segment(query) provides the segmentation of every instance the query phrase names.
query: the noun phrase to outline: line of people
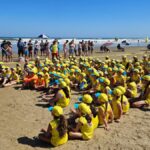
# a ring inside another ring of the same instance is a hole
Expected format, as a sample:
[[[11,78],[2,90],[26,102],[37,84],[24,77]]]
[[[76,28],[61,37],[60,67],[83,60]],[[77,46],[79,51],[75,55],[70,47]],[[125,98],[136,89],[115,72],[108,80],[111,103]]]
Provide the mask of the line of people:
[[[23,58],[28,59],[32,59],[33,57],[35,58],[40,55],[41,56],[51,59],[52,58],[53,60],[55,56],[58,60],[58,57],[60,57],[60,52],[61,50],[64,54],[64,58],[68,58],[70,56],[87,56],[92,54],[94,49],[94,43],[91,41],[83,41],[78,43],[78,44],[73,40],[69,42],[67,39],[64,44],[61,46],[58,40],[55,40],[51,43],[47,40],[44,42],[42,39],[40,43],[37,39],[33,44],[32,40],[27,41],[29,42],[23,41],[20,37],[17,43],[18,55],[19,58],[25,57]],[[13,50],[12,45],[10,41],[6,41],[4,40],[1,45],[2,57],[2,61],[13,61]]]
[[[48,125],[47,130],[41,128],[41,132],[38,137],[41,140],[45,142],[50,143],[54,146],[58,146],[66,143],[70,139],[90,140],[94,135],[94,131],[100,126],[104,127],[104,129],[109,130],[109,123],[115,122],[119,122],[122,120],[122,116],[128,114],[130,107],[136,107],[138,108],[150,106],[150,57],[144,55],[142,60],[139,60],[137,56],[133,56],[133,60],[128,60],[126,56],[122,56],[122,60],[111,59],[107,56],[104,62],[97,58],[85,57],[76,58],[75,56],[71,56],[67,59],[57,59],[55,58],[53,62],[49,59],[43,60],[42,62],[38,56],[33,63],[26,60],[23,70],[17,63],[16,68],[10,68],[0,63],[0,83],[4,87],[13,85],[17,83],[22,83],[22,89],[26,88],[45,91],[48,93],[42,96],[42,101],[49,105],[48,110],[52,112],[53,120]],[[71,109],[69,117],[66,117],[63,112],[63,109],[69,106],[72,97],[71,90],[77,91],[80,95]]]
[[[12,43],[9,41],[4,40],[1,44],[2,60],[2,61],[6,61],[7,63],[7,61],[12,62],[13,60],[13,54]]]

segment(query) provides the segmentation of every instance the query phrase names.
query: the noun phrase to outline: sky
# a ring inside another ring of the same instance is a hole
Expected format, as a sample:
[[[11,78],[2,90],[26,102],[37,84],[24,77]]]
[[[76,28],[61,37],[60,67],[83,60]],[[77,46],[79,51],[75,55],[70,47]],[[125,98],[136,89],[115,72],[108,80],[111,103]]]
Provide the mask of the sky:
[[[0,0],[0,37],[5,36],[22,36],[24,37],[37,36],[40,34],[45,34],[51,37],[91,37],[95,38],[106,37],[143,37],[150,36],[150,10],[149,8],[150,4],[150,0],[4,0]]]

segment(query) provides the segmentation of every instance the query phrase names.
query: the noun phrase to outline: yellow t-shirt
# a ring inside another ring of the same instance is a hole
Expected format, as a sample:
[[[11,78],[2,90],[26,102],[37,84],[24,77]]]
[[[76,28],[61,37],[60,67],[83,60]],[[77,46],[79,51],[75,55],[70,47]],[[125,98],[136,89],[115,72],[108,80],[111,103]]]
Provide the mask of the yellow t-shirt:
[[[145,103],[149,105],[150,105],[150,85],[148,88],[148,92],[146,94],[146,98]]]
[[[16,80],[18,84],[20,80],[20,77],[19,76],[16,72],[15,74],[11,74],[11,78],[10,76],[11,80]]]
[[[109,118],[109,112],[113,110],[112,109],[109,103],[108,102],[107,109],[106,111],[106,104],[102,104],[101,106],[98,107],[105,113],[106,113],[106,119],[108,122]],[[99,124],[102,125],[104,124],[103,119],[101,116],[99,119]]]
[[[100,91],[101,87],[101,86],[98,80],[94,80],[96,81],[92,81],[92,85],[95,90],[96,91]]]
[[[130,89],[131,91],[130,90],[131,98],[136,98],[138,94],[137,88],[132,88]]]
[[[67,133],[62,137],[59,136],[59,132],[57,130],[58,124],[57,120],[52,120],[50,123],[50,125],[52,129],[52,134],[51,132],[52,136],[50,140],[51,144],[56,147],[57,146],[67,143],[68,139],[68,134]]]
[[[58,94],[62,95],[61,96],[57,102],[56,104],[57,106],[66,107],[70,104],[70,98],[66,98],[66,96],[63,90],[59,90],[58,93]]]
[[[44,74],[45,86],[48,87],[49,82],[50,78],[49,73],[45,72],[47,73]]]
[[[124,86],[125,81],[126,83],[126,78],[122,75],[120,76],[116,76],[116,82],[119,86],[120,85]]]
[[[57,53],[58,51],[58,45],[56,44],[52,46],[52,53]]]
[[[94,129],[96,129],[98,127],[99,121],[98,116],[97,114],[95,118],[93,115],[92,120],[92,121]]]
[[[131,76],[131,81],[133,81],[138,84],[139,82],[140,84],[140,75],[135,75]]]
[[[93,137],[94,127],[92,122],[89,124],[86,119],[86,118],[82,116],[82,117],[79,118],[79,121],[82,125],[80,129],[81,133],[82,133],[82,137],[84,140],[88,140],[92,138]]]
[[[127,98],[125,98],[127,97],[123,95],[122,102],[121,104],[121,96],[117,99],[113,99],[112,104],[113,109],[114,117],[115,118],[117,119],[119,116],[119,112],[118,105],[121,105],[122,107],[123,113],[125,113],[129,111],[130,105]]]

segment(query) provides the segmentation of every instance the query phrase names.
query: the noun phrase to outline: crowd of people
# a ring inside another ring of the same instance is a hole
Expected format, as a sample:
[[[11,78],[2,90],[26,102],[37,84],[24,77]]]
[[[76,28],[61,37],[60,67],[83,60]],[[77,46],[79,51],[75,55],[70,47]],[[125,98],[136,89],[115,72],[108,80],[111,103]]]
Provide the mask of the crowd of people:
[[[15,68],[10,68],[2,63],[0,63],[0,85],[4,87],[21,84],[21,89],[33,89],[39,91],[46,91],[46,94],[42,95],[42,101],[49,105],[48,110],[52,113],[53,118],[48,125],[48,129],[41,129],[41,132],[38,137],[41,140],[45,142],[50,143],[54,146],[58,146],[67,143],[68,139],[72,139],[89,140],[93,138],[95,129],[100,130],[102,129],[96,129],[100,126],[103,126],[105,130],[110,130],[109,123],[118,122],[122,121],[122,116],[128,114],[130,107],[136,107],[138,108],[150,106],[150,56],[144,55],[142,61],[135,55],[131,61],[126,56],[122,56],[122,60],[111,59],[108,57],[103,61],[97,58],[85,57],[80,57],[70,56],[69,58],[65,59],[55,57],[53,60],[47,58],[42,62],[37,55],[35,61],[29,61],[26,59],[23,69],[18,63]],[[72,108],[69,117],[65,116],[63,109],[69,106],[72,97],[71,92],[73,90],[78,91],[80,95]],[[55,48],[55,43],[53,43],[54,48]]]
[[[38,56],[42,56],[46,58],[52,59],[60,57],[60,51],[62,51],[64,56],[62,57],[67,58],[70,56],[88,56],[92,54],[94,49],[94,43],[91,41],[87,41],[81,40],[83,41],[78,43],[78,44],[73,40],[70,41],[70,43],[67,39],[62,46],[60,44],[58,40],[57,39],[50,43],[48,40],[40,40],[42,41],[35,40],[34,42],[31,40],[27,41],[29,42],[23,41],[20,37],[17,43],[18,55],[19,58],[22,57],[26,59],[30,59],[30,60],[37,57]],[[12,61],[13,55],[13,50],[11,42],[9,41],[4,40],[1,44],[2,57],[2,61]]]

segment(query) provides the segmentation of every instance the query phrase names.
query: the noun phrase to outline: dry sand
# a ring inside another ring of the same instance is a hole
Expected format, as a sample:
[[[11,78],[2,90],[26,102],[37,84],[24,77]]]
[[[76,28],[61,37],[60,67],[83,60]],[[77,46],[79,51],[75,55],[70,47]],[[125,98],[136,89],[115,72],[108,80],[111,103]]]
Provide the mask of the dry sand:
[[[40,98],[38,97],[43,94],[35,91],[25,90],[18,90],[17,86],[5,88],[0,88],[0,150],[39,150],[50,149],[50,146],[34,140],[34,137],[37,136],[41,128],[46,128],[51,118],[51,116],[46,107],[39,102]],[[110,124],[111,131],[106,131],[102,128],[96,129],[95,134],[93,139],[89,141],[77,141],[79,140],[70,141],[66,144],[56,148],[51,148],[54,149],[78,150],[83,149],[95,150],[99,149],[104,150],[106,149],[111,150],[131,150],[129,149],[138,150],[150,150],[150,110],[148,109],[144,111],[137,109],[130,109],[130,113],[122,118],[120,123],[116,123]],[[135,55],[137,55],[140,57],[145,53],[144,48],[128,48],[125,53],[119,52],[113,52],[105,54],[97,53],[93,54],[97,57],[104,57],[107,55],[113,58],[118,58],[126,53],[130,58]],[[72,101],[70,107],[65,109],[66,116],[70,108],[75,101],[78,95],[77,93],[73,92],[72,95]]]

